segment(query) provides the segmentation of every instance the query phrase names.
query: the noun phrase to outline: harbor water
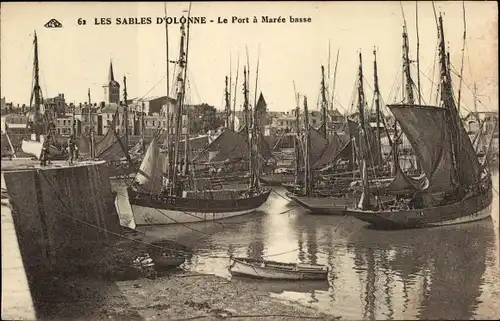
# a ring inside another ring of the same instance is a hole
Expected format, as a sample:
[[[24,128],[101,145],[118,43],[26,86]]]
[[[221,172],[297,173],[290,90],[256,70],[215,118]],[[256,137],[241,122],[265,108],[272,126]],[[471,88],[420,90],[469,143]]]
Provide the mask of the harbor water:
[[[270,197],[261,212],[215,222],[137,228],[149,234],[174,240],[193,248],[196,254],[184,264],[183,269],[231,278],[228,269],[230,255],[287,262],[315,263],[328,265],[330,269],[328,282],[271,282],[255,280],[246,281],[261,287],[273,297],[313,308],[323,313],[347,319],[480,319],[498,318],[500,309],[500,283],[499,176],[497,171],[493,176],[494,198],[491,208],[491,218],[476,222],[442,227],[396,231],[380,231],[367,228],[366,224],[349,217],[312,215],[286,198],[284,190],[278,188]],[[112,182],[118,194],[125,193],[125,183]],[[122,196],[117,205],[123,209],[128,209]]]

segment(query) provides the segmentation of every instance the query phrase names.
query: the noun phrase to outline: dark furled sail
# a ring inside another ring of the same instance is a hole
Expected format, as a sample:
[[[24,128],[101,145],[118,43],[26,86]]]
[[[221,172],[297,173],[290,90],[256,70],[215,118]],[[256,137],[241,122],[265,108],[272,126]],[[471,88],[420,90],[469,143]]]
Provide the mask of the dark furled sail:
[[[447,116],[448,110],[440,107],[412,105],[390,105],[388,106],[398,122],[409,141],[422,166],[422,170],[429,181],[428,184],[424,184],[422,179],[414,179],[409,177],[405,177],[405,181],[410,183],[412,187],[431,192],[440,192],[452,189],[453,184],[455,180],[454,173],[451,150],[451,139],[448,131]]]
[[[309,126],[310,148],[309,155],[310,153],[310,164],[315,164],[321,158],[323,154],[326,150],[328,145],[328,140],[319,131],[315,129],[311,126]]]
[[[214,162],[225,162],[223,161],[232,162],[239,161],[247,158],[248,151],[249,147],[245,135],[245,130],[243,129],[237,132],[230,129],[225,129],[212,143],[193,160],[194,163]],[[259,154],[264,160],[268,160],[273,157],[270,147],[259,132],[260,137],[259,142]]]
[[[313,165],[312,169],[320,169],[330,164],[335,162],[339,157],[340,152],[342,151],[346,144],[341,139],[338,135],[334,134],[330,138],[327,146],[321,156]]]

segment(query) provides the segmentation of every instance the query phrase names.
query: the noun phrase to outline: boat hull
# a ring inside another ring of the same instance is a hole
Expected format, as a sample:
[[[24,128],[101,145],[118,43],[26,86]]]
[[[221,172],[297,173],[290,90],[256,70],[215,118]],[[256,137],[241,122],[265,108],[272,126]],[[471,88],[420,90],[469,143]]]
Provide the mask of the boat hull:
[[[430,208],[408,210],[402,211],[363,211],[356,209],[347,209],[346,214],[368,223],[377,228],[403,229],[408,228],[430,227],[465,223],[480,220],[489,217],[491,213],[491,204],[493,196],[491,189],[489,191],[468,197],[459,202],[447,205]]]
[[[243,276],[263,279],[284,280],[323,280],[327,279],[328,269],[322,271],[314,270],[308,271],[302,270],[271,268],[265,264],[263,268],[260,264],[252,264],[237,260],[232,260],[230,271],[231,275],[236,276]]]
[[[352,206],[353,202],[352,197],[302,197],[287,193],[288,197],[296,202],[303,207],[307,209],[314,214],[331,215],[345,215],[347,210],[348,206]]]
[[[281,186],[282,184],[286,184],[293,183],[295,180],[295,174],[277,173],[275,174],[267,174],[261,175],[260,180],[261,183],[264,184],[268,186]]]
[[[267,189],[255,196],[247,198],[227,199],[204,199],[173,197],[167,197],[163,200],[159,200],[150,198],[149,194],[145,195],[129,188],[128,193],[133,215],[137,226],[146,225],[163,225],[184,223],[192,223],[218,220],[251,213],[255,211],[266,202],[271,190]]]

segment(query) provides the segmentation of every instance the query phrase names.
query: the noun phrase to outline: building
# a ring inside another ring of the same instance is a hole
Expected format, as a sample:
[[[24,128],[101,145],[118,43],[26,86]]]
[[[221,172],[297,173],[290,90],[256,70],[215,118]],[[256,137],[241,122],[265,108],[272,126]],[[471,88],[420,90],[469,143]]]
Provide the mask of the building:
[[[102,115],[100,111],[100,107],[95,103],[90,105],[85,103],[84,105],[80,104],[76,109],[75,116],[81,123],[81,132],[89,136],[91,125],[94,131],[94,134],[99,136],[103,135],[103,119]]]
[[[494,137],[498,137],[499,130],[497,125],[498,121],[498,112],[493,112],[485,111],[483,112],[471,112],[463,119],[465,127],[469,134],[474,134],[478,132],[481,124],[482,124],[482,132],[487,135],[494,134]]]
[[[144,118],[144,137],[153,138],[159,128],[163,125],[163,123],[160,118],[159,114],[156,113],[152,115],[145,115]]]
[[[119,104],[120,102],[120,85],[116,80],[115,81],[113,68],[112,61],[110,61],[109,71],[108,76],[108,80],[107,84],[103,85],[104,95],[104,100],[105,104],[109,104],[114,103]]]
[[[9,134],[29,134],[30,130],[27,125],[29,120],[28,116],[23,114],[9,114],[5,116],[2,116],[2,122],[9,130]]]
[[[294,132],[296,128],[297,124],[296,123],[296,117],[293,115],[287,114],[283,114],[279,116],[275,116],[271,119],[270,130],[270,135],[283,132]]]
[[[76,135],[79,135],[81,132],[81,124],[76,118],[74,119],[72,115],[63,115],[56,118],[56,131],[58,135],[64,136],[68,136],[72,134],[73,128],[73,120],[75,120],[76,124],[75,125]]]
[[[345,121],[345,117],[338,111],[338,108],[328,112],[333,129],[337,131],[342,129],[344,125]]]
[[[286,112],[282,112],[278,114],[275,112],[270,112],[271,120],[269,127],[269,135],[279,134],[283,132],[295,132],[297,127],[296,120],[296,108]],[[311,127],[318,128],[322,125],[322,113],[319,111],[309,111],[309,123]],[[299,119],[299,127],[304,129],[303,120],[304,114],[302,110]]]
[[[152,96],[150,97],[133,98],[130,107],[133,111],[134,109],[137,113],[143,111],[145,114],[150,115],[157,113],[159,114],[165,112],[167,105],[167,101],[171,111],[175,110],[176,100],[172,98],[165,96]]]
[[[43,104],[41,107],[41,112],[44,113],[47,111],[51,111],[56,118],[62,115],[66,115],[66,103],[64,93],[61,93],[56,96],[57,97],[47,98],[43,100]]]

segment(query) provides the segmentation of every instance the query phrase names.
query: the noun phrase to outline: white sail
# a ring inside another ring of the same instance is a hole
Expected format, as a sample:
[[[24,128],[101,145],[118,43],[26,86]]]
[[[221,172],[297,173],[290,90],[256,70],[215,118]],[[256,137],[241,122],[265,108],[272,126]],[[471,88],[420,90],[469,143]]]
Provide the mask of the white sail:
[[[160,153],[159,145],[156,136],[151,142],[147,150],[143,160],[135,177],[135,181],[144,189],[150,192],[159,192],[162,186],[163,172],[164,164],[166,160],[165,155]]]

